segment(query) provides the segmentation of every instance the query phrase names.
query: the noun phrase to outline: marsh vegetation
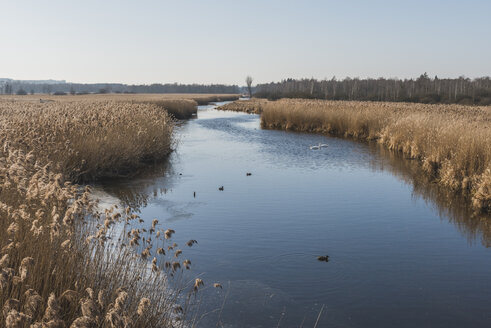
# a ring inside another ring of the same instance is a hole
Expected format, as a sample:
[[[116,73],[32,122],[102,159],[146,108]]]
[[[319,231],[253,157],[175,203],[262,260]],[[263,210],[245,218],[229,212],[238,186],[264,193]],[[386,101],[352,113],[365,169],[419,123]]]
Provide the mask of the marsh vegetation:
[[[253,100],[248,102],[238,102],[222,109],[228,109],[233,105],[238,110],[247,111],[250,107],[256,112],[261,112],[261,126],[270,129],[281,129],[302,132],[320,133],[351,138],[359,140],[376,140],[391,150],[403,153],[409,159],[419,160],[425,173],[438,183],[454,191],[468,196],[469,200],[478,211],[491,212],[491,107],[487,106],[476,107],[457,105],[437,105],[379,102],[333,101],[296,99],[285,99],[276,101]]]
[[[488,309],[480,299],[489,293],[489,226],[489,216],[473,211],[465,200],[427,175],[418,160],[409,160],[400,152],[390,150],[376,140],[366,140],[260,128],[260,116],[227,111],[216,111],[213,106],[203,106],[198,111],[198,118],[183,124],[179,130],[182,139],[176,152],[172,153],[165,171],[157,171],[131,180],[103,182],[99,187],[128,206],[138,208],[143,218],[159,217],[181,234],[195,238],[199,241],[198,247],[189,249],[194,271],[202,274],[206,289],[200,290],[202,312],[207,314],[198,326],[266,326],[295,327],[313,327],[324,304],[318,327],[329,327],[442,325],[457,327],[470,322],[474,326],[485,327]],[[210,280],[219,281],[224,290],[211,288]],[[309,145],[329,144],[321,150],[310,150]],[[318,261],[318,256],[329,256],[328,262]],[[176,236],[176,242],[183,244],[187,241]],[[428,314],[428,307],[439,309]]]
[[[0,315],[1,326],[10,327],[153,327],[179,325],[184,316],[183,308],[187,302],[183,295],[193,296],[203,281],[191,282],[182,280],[182,270],[190,269],[191,261],[185,258],[182,249],[172,242],[173,230],[161,226],[157,219],[146,225],[132,209],[100,205],[88,186],[81,186],[76,183],[118,176],[129,176],[149,162],[165,158],[173,149],[174,116],[195,109],[197,103],[192,99],[160,99],[145,97],[129,99],[98,97],[83,98],[41,102],[33,98],[0,98],[0,216],[0,303],[3,309]]]

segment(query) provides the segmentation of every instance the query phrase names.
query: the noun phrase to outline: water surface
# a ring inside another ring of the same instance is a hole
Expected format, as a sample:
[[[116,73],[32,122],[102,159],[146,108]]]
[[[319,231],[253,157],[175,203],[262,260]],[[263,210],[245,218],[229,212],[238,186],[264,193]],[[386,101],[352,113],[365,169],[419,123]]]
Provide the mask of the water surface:
[[[197,118],[184,123],[178,130],[179,145],[169,160],[136,179],[107,183],[99,188],[140,212],[147,222],[159,217],[162,227],[176,230],[175,241],[182,246],[188,239],[197,239],[199,244],[183,250],[192,261],[192,273],[204,279],[206,288],[202,293],[198,326],[249,327],[313,327],[317,319],[319,327],[483,327],[491,325],[491,253],[486,247],[489,237],[488,219],[471,214],[462,201],[444,193],[419,175],[417,164],[373,145],[322,136],[260,129],[259,116],[240,113],[216,111],[213,106],[201,106]],[[326,142],[330,147],[315,151],[308,146]],[[319,255],[329,255],[329,262],[318,262]],[[211,288],[212,282],[221,282],[223,290]]]

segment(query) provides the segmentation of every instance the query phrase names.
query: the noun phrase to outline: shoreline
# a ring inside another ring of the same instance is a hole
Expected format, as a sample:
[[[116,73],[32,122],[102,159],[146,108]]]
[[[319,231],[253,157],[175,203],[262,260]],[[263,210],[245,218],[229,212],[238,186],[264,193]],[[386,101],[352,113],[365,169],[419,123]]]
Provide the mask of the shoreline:
[[[180,296],[194,294],[199,287],[183,285],[166,293],[171,277],[177,281],[191,263],[171,242],[174,231],[160,225],[156,218],[149,227],[129,208],[119,208],[114,204],[109,208],[99,209],[91,194],[91,186],[76,183],[97,180],[112,175],[136,171],[138,167],[146,166],[146,160],[166,157],[173,150],[175,120],[164,107],[153,103],[159,99],[141,99],[120,101],[105,97],[81,96],[76,101],[70,100],[42,102],[25,98],[14,100],[0,97],[0,123],[3,133],[0,154],[0,215],[5,219],[0,221],[0,304],[6,304],[0,316],[0,322],[19,322],[27,326],[70,326],[84,324],[92,326],[120,325],[157,327],[174,324],[179,318],[185,318],[185,311],[176,302]],[[161,100],[175,105],[175,111],[196,106],[196,100],[188,99]],[[131,221],[131,230],[122,230],[117,228],[123,223],[125,228]]]
[[[338,101],[295,99],[285,99],[274,101],[266,101],[259,98],[246,101],[239,101],[216,108],[220,110],[230,110],[261,114],[261,128],[285,130],[309,133],[317,133],[365,141],[376,141],[390,150],[402,153],[406,157],[417,161],[427,176],[433,181],[457,194],[466,196],[475,210],[485,213],[491,214],[491,106],[471,107],[459,105],[430,105],[407,103],[364,102],[358,101]]]

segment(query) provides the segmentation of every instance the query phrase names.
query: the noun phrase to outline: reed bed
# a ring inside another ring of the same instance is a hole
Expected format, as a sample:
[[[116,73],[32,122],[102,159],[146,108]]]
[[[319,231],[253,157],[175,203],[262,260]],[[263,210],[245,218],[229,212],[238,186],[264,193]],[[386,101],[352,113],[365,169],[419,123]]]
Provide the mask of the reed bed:
[[[329,134],[363,140],[376,140],[391,150],[402,152],[406,157],[419,160],[424,171],[432,180],[453,191],[468,196],[474,208],[486,212],[491,212],[491,107],[472,107],[457,105],[435,105],[377,102],[358,102],[311,100],[284,100],[262,103],[261,126],[266,128]]]
[[[111,101],[115,102],[132,103],[153,104],[163,109],[177,119],[188,119],[197,113],[197,106],[215,102],[237,100],[240,95],[228,94],[97,94],[75,95],[64,95],[62,96],[41,94],[43,95],[27,95],[23,96],[15,95],[0,95],[0,100],[16,102],[39,103],[48,103],[52,102],[63,103],[70,103],[79,102],[84,103],[107,102]]]
[[[51,327],[180,327],[185,316],[185,306],[202,284],[194,282],[187,284],[182,277],[183,271],[190,268],[191,263],[172,240],[173,230],[161,226],[157,220],[143,227],[141,219],[128,208],[100,208],[89,187],[83,188],[73,182],[121,174],[139,167],[144,161],[160,158],[170,152],[172,144],[173,121],[166,112],[154,104],[128,103],[112,101],[40,103],[0,99],[0,327]]]
[[[151,104],[155,105],[171,114],[174,118],[179,119],[188,119],[197,113],[197,107],[198,103],[194,100],[190,99],[165,99],[161,100],[156,100],[138,101],[144,103]]]
[[[68,102],[30,103],[5,101],[0,103],[0,125],[4,142],[14,149],[18,149],[30,154],[37,160],[43,163],[52,163],[54,171],[65,174],[68,180],[77,182],[85,180],[93,180],[99,177],[116,176],[129,174],[147,161],[159,159],[168,155],[172,146],[173,123],[168,114],[155,105],[114,102]]]
[[[245,112],[251,114],[261,114],[262,112],[262,105],[268,102],[266,100],[256,99],[250,99],[248,100],[242,100],[236,101],[217,107],[218,110],[224,110],[240,112]]]
[[[67,102],[76,102],[80,101],[85,102],[89,101],[92,102],[118,101],[127,102],[150,102],[166,100],[193,100],[199,105],[205,105],[211,102],[230,101],[239,99],[239,95],[229,94],[96,94],[74,95],[65,95],[61,96],[42,94],[37,94],[35,95],[26,95],[22,96],[16,95],[0,95],[0,100],[31,102],[40,102],[40,99],[44,101]]]

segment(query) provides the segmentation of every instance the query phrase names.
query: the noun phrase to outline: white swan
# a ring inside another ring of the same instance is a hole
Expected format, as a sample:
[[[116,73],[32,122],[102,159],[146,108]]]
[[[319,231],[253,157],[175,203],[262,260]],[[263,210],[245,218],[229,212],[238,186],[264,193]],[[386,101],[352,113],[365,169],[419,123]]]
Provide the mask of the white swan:
[[[325,147],[328,147],[328,144],[323,144],[319,143],[318,145],[314,145],[309,147],[311,151],[312,150],[318,150]]]

